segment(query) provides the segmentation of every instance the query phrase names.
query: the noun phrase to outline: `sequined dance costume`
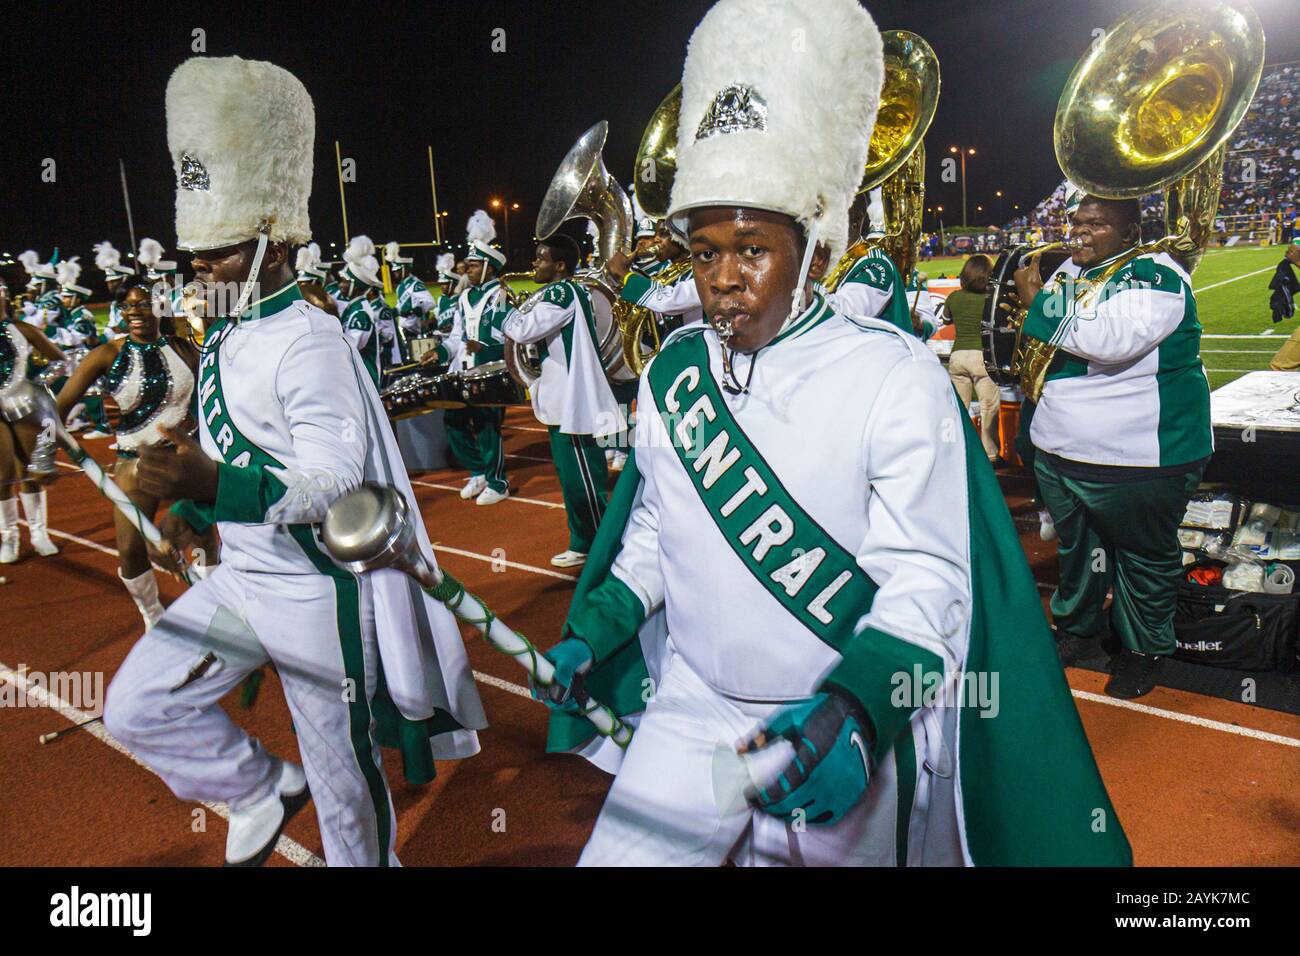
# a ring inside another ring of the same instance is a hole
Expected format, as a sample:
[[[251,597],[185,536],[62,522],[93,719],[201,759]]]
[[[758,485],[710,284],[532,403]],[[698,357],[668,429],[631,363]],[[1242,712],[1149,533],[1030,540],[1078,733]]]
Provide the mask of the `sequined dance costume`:
[[[139,446],[163,443],[162,429],[180,425],[190,412],[194,385],[193,372],[176,350],[165,339],[143,344],[127,338],[120,353],[103,377],[103,384],[119,406],[121,418],[116,434],[119,458],[137,458]]]

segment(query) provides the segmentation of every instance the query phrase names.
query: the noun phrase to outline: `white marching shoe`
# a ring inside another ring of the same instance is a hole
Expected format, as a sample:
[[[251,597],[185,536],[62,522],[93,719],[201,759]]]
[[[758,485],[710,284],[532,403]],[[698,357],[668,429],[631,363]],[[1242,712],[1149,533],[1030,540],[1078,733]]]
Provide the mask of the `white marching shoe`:
[[[479,496],[487,487],[487,483],[484,476],[472,476],[467,482],[460,492],[460,497],[467,500]]]
[[[1057,539],[1057,534],[1052,516],[1048,510],[1044,509],[1039,511],[1040,527],[1039,533],[1041,541],[1048,542]]]
[[[19,529],[17,524],[18,516],[18,502],[16,498],[0,500],[0,563],[4,564],[15,563],[18,559],[20,547]]]
[[[230,811],[229,824],[225,854],[225,866],[238,867],[254,867],[262,865],[271,855],[285,825],[309,800],[310,796],[304,771],[298,764],[277,760],[278,767],[275,786],[268,795],[243,808]]]
[[[481,506],[486,505],[492,505],[505,500],[509,497],[509,492],[508,488],[503,492],[498,492],[488,486],[476,497],[476,504]]]
[[[146,631],[152,628],[164,615],[165,609],[160,602],[157,582],[152,567],[135,578],[127,579],[119,571],[118,576],[135,603],[145,623]]]
[[[564,568],[577,567],[584,564],[587,558],[587,554],[571,550],[567,550],[552,557],[550,560],[552,566]]]
[[[628,458],[628,453],[620,451],[615,451],[608,463],[608,468],[610,472],[617,473],[621,473],[625,468]]]
[[[28,525],[32,544],[38,555],[45,557],[58,554],[59,550],[49,537],[47,526],[47,492],[43,489],[36,493],[22,492],[20,496]]]

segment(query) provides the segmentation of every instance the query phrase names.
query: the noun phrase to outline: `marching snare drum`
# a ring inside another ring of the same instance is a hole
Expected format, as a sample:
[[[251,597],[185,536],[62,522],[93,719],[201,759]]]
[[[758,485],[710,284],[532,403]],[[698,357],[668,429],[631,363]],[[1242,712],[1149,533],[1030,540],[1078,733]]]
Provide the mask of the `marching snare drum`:
[[[526,391],[511,375],[504,360],[488,363],[459,373],[460,385],[460,396],[469,406],[502,406],[527,403]]]
[[[1015,306],[1017,301],[1014,275],[1041,246],[1021,245],[1000,253],[990,274],[981,333],[982,350],[986,368],[991,378],[1000,386],[1020,385],[1018,366],[1015,362],[1021,323],[1020,310]],[[1070,255],[1068,249],[1058,248],[1045,249],[1040,253],[1039,264],[1040,273],[1045,282]],[[1030,303],[1023,303],[1025,309]]]

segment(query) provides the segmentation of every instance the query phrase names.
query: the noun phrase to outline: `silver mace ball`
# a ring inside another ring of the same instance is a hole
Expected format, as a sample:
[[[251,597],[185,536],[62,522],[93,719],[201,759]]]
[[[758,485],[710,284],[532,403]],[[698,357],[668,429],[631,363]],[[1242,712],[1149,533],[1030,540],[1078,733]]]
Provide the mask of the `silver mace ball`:
[[[409,574],[427,588],[435,588],[442,579],[420,552],[414,522],[404,497],[392,487],[368,481],[352,492],[336,500],[329,508],[321,527],[322,541],[335,560],[350,571],[361,572],[384,568],[395,568]]]

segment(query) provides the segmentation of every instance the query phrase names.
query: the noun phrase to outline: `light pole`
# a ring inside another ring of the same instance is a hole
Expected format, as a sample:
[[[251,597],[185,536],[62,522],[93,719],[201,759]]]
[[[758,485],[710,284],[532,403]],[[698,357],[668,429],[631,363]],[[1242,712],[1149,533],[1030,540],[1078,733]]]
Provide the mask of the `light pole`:
[[[962,221],[963,228],[968,225],[967,216],[966,160],[967,155],[975,155],[975,148],[965,148],[954,145],[950,147],[950,152],[959,155],[961,160],[961,179],[963,216]]]
[[[507,260],[511,257],[511,249],[509,227],[509,213],[511,209],[520,210],[520,203],[511,203],[497,198],[491,199],[491,206],[495,209],[502,209],[504,216],[505,244],[505,249]]]

